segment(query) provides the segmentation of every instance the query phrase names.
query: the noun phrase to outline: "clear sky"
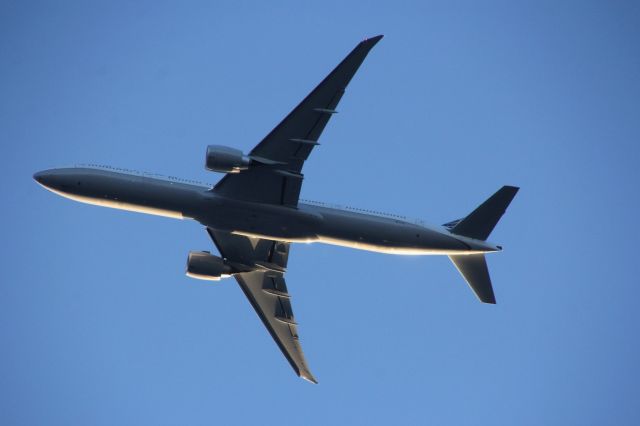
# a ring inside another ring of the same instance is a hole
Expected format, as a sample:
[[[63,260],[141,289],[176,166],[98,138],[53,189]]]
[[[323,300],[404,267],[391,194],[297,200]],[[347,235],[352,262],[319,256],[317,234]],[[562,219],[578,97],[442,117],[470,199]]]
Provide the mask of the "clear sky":
[[[640,3],[615,1],[537,2],[242,2],[138,2],[4,1],[0,6],[0,123],[3,233],[0,266],[0,423],[6,425],[414,424],[495,425],[639,425],[640,338],[638,258],[640,95]],[[438,225],[465,215],[503,184],[522,186],[520,192],[491,237],[506,250],[489,258],[498,305],[480,305],[447,258],[388,256],[323,245],[293,245],[287,276],[303,347],[319,386],[298,380],[232,279],[209,285],[183,276],[188,250],[216,250],[199,224],[81,205],[43,190],[30,177],[37,170],[83,163],[98,163],[214,182],[221,176],[203,170],[206,144],[223,144],[250,150],[364,37],[385,34],[356,75],[306,167],[302,197],[418,217]]]

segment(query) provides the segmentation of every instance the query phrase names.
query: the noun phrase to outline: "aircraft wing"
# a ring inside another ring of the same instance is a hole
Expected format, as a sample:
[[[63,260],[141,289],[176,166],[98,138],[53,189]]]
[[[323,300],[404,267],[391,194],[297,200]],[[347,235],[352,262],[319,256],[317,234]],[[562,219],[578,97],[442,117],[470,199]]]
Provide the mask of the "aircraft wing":
[[[290,244],[271,240],[244,237],[214,230],[207,227],[207,231],[214,242],[223,258],[229,261],[251,266],[258,266],[258,270],[234,275],[242,290],[276,343],[295,371],[299,376],[313,383],[317,383],[307,365],[299,340],[296,323],[291,306],[291,301],[284,277],[285,270],[287,263]]]
[[[266,203],[297,206],[303,176],[301,172],[304,162],[318,143],[318,139],[335,110],[348,84],[371,49],[383,36],[379,35],[365,40],[358,44],[347,57],[272,130],[249,154],[255,161],[248,170],[235,174],[227,174],[213,189],[220,194],[251,201]]]

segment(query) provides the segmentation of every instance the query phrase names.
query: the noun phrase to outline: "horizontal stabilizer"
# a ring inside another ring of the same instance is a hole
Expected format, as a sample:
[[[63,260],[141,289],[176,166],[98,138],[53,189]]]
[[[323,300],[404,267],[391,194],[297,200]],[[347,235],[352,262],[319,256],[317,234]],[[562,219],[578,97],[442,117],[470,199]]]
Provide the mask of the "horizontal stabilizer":
[[[486,303],[495,304],[496,302],[484,254],[474,254],[470,255],[460,255],[448,256],[481,302]]]
[[[506,210],[518,191],[519,187],[508,186],[504,186],[471,213],[452,227],[451,232],[455,234],[481,240],[486,240]]]

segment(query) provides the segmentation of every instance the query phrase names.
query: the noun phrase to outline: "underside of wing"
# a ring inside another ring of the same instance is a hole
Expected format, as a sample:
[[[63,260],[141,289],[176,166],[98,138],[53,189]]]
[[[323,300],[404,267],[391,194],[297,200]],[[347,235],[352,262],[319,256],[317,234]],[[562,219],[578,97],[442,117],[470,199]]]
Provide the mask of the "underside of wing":
[[[300,344],[296,324],[291,305],[291,298],[288,292],[284,276],[288,260],[289,244],[271,240],[244,237],[224,232],[215,231],[208,228],[208,232],[221,254],[227,261],[253,267],[254,270],[234,275],[242,290],[276,343],[295,371],[299,376],[313,383],[318,383],[309,370]]]
[[[347,86],[371,49],[383,36],[377,36],[360,42],[348,56],[295,108],[251,151],[250,156],[254,158],[266,159],[267,161],[257,162],[248,169],[240,173],[226,175],[213,189],[217,192],[226,196],[252,201],[296,206],[303,177],[301,173],[304,162],[317,144],[321,134],[336,108]]]
[[[317,383],[307,365],[299,340],[295,319],[291,308],[290,297],[282,274],[258,271],[235,275],[237,281],[258,315],[293,368],[299,376],[313,383]]]

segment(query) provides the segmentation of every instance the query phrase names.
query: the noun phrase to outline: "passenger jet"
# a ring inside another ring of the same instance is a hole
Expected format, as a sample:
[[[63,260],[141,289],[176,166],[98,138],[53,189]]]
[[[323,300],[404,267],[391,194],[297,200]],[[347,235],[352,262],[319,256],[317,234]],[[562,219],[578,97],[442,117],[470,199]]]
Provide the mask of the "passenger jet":
[[[179,179],[161,179],[156,176],[95,165],[45,170],[35,174],[34,179],[45,188],[59,195],[84,203],[181,219],[193,219],[203,224],[221,256],[204,251],[193,251],[188,254],[186,274],[193,278],[212,280],[233,276],[282,352],[297,374],[310,382],[317,383],[306,362],[298,335],[298,325],[293,315],[291,297],[284,279],[291,244],[317,242],[382,253],[406,255],[447,255],[482,303],[496,303],[485,259],[485,253],[500,251],[501,247],[486,240],[519,189],[505,185],[467,216],[440,226],[428,226],[399,216],[379,214],[306,202],[299,199],[303,178],[303,165],[319,142],[322,131],[333,115],[345,89],[371,49],[383,37],[380,35],[363,41],[260,142],[247,154],[233,147],[214,145],[207,146],[205,164],[207,170],[226,174],[214,187]]]

